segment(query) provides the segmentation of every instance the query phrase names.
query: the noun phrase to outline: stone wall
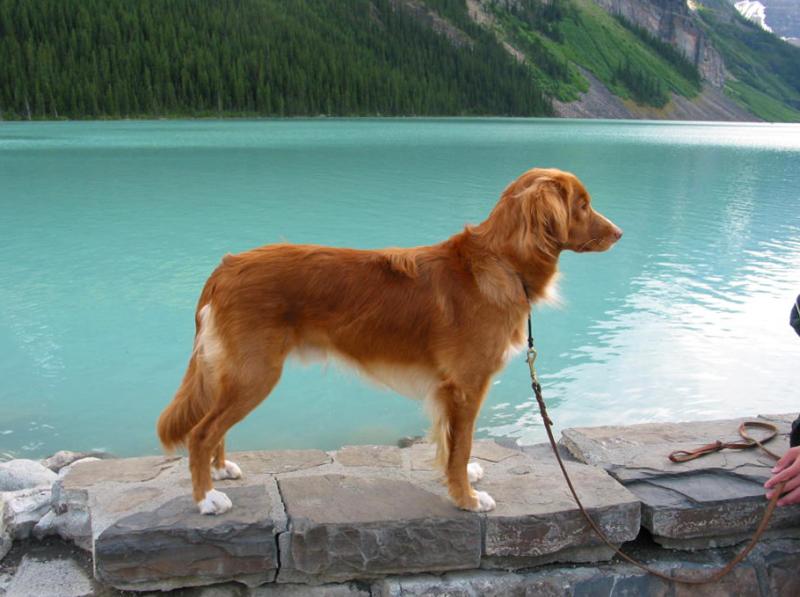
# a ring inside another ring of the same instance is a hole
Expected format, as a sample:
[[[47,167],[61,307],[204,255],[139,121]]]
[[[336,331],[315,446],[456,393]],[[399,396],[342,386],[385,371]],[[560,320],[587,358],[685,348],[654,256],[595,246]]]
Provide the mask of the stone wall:
[[[202,516],[191,499],[186,458],[85,459],[52,476],[37,468],[37,486],[51,492],[49,527],[36,520],[32,509],[10,508],[7,492],[0,535],[22,540],[39,527],[38,537],[55,534],[88,551],[84,560],[70,556],[36,557],[31,543],[17,543],[0,569],[0,595],[27,595],[50,582],[56,595],[69,596],[63,581],[47,580],[47,569],[72,577],[81,594],[114,594],[118,590],[146,592],[176,590],[182,595],[580,595],[687,595],[699,589],[658,579],[613,558],[613,551],[600,542],[579,514],[547,445],[521,447],[480,440],[473,448],[473,460],[483,465],[483,476],[475,486],[496,498],[497,509],[480,515],[453,508],[432,465],[433,447],[417,443],[403,449],[391,446],[349,446],[333,452],[310,450],[236,453],[231,456],[244,470],[244,478],[216,483],[234,502],[234,508],[222,516]],[[668,575],[706,576],[732,558],[757,525],[766,502],[761,487],[773,463],[757,450],[721,452],[686,464],[672,464],[665,456],[675,448],[691,449],[714,439],[733,440],[740,420],[570,429],[563,431],[562,450],[575,485],[590,514],[616,544]],[[764,540],[738,568],[712,589],[716,595],[788,595],[800,592],[800,505],[778,510]],[[779,453],[787,447],[790,416],[760,417],[777,425],[781,435],[768,446]],[[26,510],[24,524],[14,519],[15,512]],[[0,481],[5,469],[21,468],[18,464],[0,465]]]

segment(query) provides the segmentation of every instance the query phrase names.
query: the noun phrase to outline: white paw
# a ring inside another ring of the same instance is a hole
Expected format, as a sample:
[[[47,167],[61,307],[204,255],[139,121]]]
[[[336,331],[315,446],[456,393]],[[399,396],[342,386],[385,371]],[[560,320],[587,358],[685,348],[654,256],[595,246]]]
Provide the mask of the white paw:
[[[216,481],[230,479],[238,479],[242,477],[242,472],[238,465],[231,461],[225,460],[224,467],[217,469],[212,466],[211,473],[212,479]]]
[[[480,512],[486,512],[495,509],[496,505],[494,500],[487,492],[481,491],[476,492],[478,499],[478,505],[475,511]]]
[[[472,462],[467,465],[467,471],[468,479],[470,483],[474,483],[482,479],[484,475],[484,471],[482,466],[476,462]]]
[[[197,503],[199,509],[202,514],[217,515],[225,513],[232,508],[232,502],[225,493],[212,489],[207,492],[203,500],[202,500]]]

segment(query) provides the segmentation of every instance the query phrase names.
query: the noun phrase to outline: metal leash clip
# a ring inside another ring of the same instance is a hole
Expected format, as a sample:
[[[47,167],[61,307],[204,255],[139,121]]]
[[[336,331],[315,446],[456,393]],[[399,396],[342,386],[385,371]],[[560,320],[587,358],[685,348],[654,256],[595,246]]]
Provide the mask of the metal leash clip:
[[[535,347],[532,332],[532,321],[529,315],[528,322],[528,343],[527,360],[529,367],[532,386],[536,399],[539,405],[540,413],[544,421],[548,425],[553,425],[546,411],[546,406],[542,394],[542,388],[537,375],[535,367],[535,363],[538,353]]]

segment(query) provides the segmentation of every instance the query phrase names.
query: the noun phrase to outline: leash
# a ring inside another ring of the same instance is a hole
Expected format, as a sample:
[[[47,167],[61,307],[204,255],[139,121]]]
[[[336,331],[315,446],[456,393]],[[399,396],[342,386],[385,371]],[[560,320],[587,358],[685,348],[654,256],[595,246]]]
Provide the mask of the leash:
[[[684,450],[676,450],[669,454],[668,459],[675,463],[681,463],[690,461],[705,455],[711,453],[725,449],[748,449],[757,446],[776,460],[779,460],[780,456],[771,451],[763,445],[777,436],[778,430],[776,426],[770,423],[753,421],[746,421],[741,423],[738,429],[739,434],[746,441],[740,442],[723,442],[719,440],[690,451]],[[756,428],[766,430],[768,435],[760,440],[751,437],[747,432],[747,428]]]
[[[785,485],[784,481],[776,487],[759,525],[748,545],[727,564],[707,578],[702,579],[673,577],[656,570],[628,555],[612,543],[587,512],[577,494],[558,450],[552,430],[552,421],[548,415],[534,363],[538,354],[534,346],[531,315],[528,319],[528,343],[527,360],[530,371],[532,386],[552,450],[571,493],[583,516],[598,537],[622,559],[650,574],[670,582],[675,582],[693,585],[701,585],[716,582],[733,570],[750,552],[758,542],[766,529]],[[750,448],[756,445],[778,461],[779,457],[762,445],[762,441],[753,438],[747,434],[747,427],[767,429],[772,432],[763,442],[773,439],[777,434],[777,427],[768,423],[751,422],[740,425],[739,432],[745,442],[724,443],[717,441],[692,451],[678,450],[669,455],[672,462],[685,462],[715,451],[727,448],[741,449]]]

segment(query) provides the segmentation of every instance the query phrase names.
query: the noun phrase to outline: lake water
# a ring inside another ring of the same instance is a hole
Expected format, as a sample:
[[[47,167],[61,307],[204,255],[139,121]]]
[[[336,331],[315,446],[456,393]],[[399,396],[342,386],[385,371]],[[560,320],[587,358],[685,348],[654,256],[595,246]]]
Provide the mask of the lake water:
[[[0,453],[36,458],[60,449],[102,448],[121,455],[158,452],[154,422],[177,388],[190,352],[194,330],[193,311],[202,285],[223,254],[277,241],[371,248],[435,243],[486,216],[506,184],[532,166],[552,166],[576,172],[593,196],[595,206],[624,229],[624,239],[608,254],[562,256],[561,308],[537,308],[534,319],[543,385],[557,427],[718,418],[800,410],[800,341],[788,325],[789,308],[800,289],[800,126],[501,119],[316,120],[27,123],[0,123]],[[331,448],[350,443],[393,443],[401,436],[422,434],[427,426],[420,404],[392,394],[335,367],[290,365],[274,394],[228,436],[231,449]],[[478,422],[478,435],[512,437],[528,443],[544,440],[544,432],[532,404],[527,368],[521,355],[495,380]]]

